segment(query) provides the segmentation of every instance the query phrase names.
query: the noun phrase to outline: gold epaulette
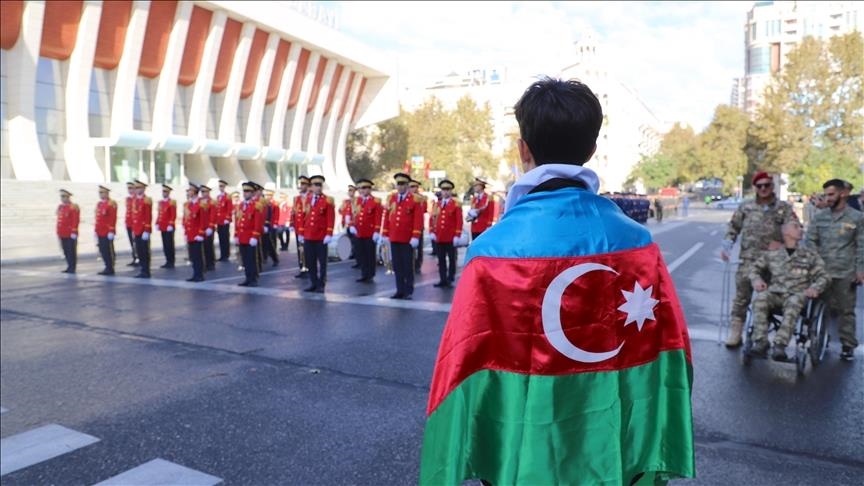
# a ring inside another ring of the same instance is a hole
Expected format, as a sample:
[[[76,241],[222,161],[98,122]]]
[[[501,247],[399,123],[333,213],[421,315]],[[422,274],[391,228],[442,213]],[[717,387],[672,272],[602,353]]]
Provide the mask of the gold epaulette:
[[[108,201],[109,206],[115,207],[115,208],[117,207],[117,203],[114,200],[110,199]]]
[[[374,202],[379,203],[377,204],[381,204],[381,199],[377,197],[373,197]]]
[[[79,206],[76,203],[72,203],[71,206],[74,209],[80,211],[80,210]]]
[[[327,204],[335,205],[335,201],[333,197],[329,196],[325,196],[326,200],[329,203]]]
[[[208,200],[204,199],[201,199],[199,205],[203,208],[204,208],[208,207],[209,203]]]
[[[413,194],[415,202],[420,203],[424,202],[424,198],[422,195],[418,194],[414,193],[416,194]]]
[[[169,199],[169,204],[172,206],[176,206],[176,200],[171,199],[170,201]]]
[[[152,199],[148,196],[144,196],[143,200],[148,204],[152,205]]]

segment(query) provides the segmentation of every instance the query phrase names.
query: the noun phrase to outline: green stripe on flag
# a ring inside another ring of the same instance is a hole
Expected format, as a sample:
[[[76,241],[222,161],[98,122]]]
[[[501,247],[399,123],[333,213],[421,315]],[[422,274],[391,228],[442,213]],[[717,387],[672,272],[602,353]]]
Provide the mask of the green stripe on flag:
[[[420,485],[460,484],[464,479],[484,479],[496,486],[516,484],[535,485],[568,484],[628,484],[641,472],[660,481],[677,477],[693,477],[695,473],[691,411],[692,369],[683,350],[661,352],[655,361],[624,370],[555,376],[518,374],[509,372],[484,370],[471,375],[444,400],[428,419],[425,431],[421,464]]]

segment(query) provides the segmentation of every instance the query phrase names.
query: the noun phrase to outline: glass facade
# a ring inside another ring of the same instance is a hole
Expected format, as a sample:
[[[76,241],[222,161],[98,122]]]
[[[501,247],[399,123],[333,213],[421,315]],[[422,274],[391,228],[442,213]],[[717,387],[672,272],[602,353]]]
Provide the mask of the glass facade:
[[[748,67],[747,75],[758,74],[765,74],[769,73],[771,62],[770,47],[766,46],[767,47],[754,47],[749,49],[747,53]]]
[[[113,78],[113,71],[106,71],[98,68],[94,68],[91,75],[89,94],[88,110],[89,132],[91,137],[105,137],[109,136],[110,128],[110,122],[111,90],[109,87]]]
[[[35,96],[35,117],[38,141],[47,166],[54,180],[67,180],[63,149],[63,142],[66,137],[64,112],[65,102],[65,93],[63,87],[65,83],[65,62],[40,57],[37,66],[37,74]]]
[[[9,155],[8,130],[8,114],[7,97],[3,95],[0,101],[0,131],[0,178],[12,178],[14,173]],[[7,83],[7,55],[6,50],[0,50],[0,93],[6,93]]]
[[[121,147],[110,147],[110,154],[111,182],[126,182],[143,177],[147,177],[143,165],[142,151],[137,149]]]
[[[173,187],[179,187],[181,180],[181,160],[182,154],[173,152],[157,151],[153,153],[155,167],[154,168],[155,178],[153,184],[166,184]]]

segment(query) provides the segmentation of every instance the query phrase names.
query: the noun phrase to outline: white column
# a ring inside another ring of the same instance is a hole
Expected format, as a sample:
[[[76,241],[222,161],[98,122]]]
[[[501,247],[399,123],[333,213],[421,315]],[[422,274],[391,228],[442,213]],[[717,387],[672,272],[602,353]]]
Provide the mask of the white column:
[[[245,135],[245,141],[247,144],[258,145],[262,144],[261,134],[263,113],[273,66],[280,38],[277,34],[271,33],[268,39],[265,52],[262,58],[257,75],[256,82],[250,103],[250,108]]]
[[[122,132],[132,130],[135,98],[135,90],[149,11],[150,4],[149,0],[135,0],[133,4],[130,20],[127,27],[122,56],[116,70],[116,80],[113,95],[113,101],[111,113],[111,136],[117,136]]]
[[[334,96],[334,100],[329,114],[326,121],[325,133],[323,139],[323,143],[321,146],[320,153],[326,156],[324,176],[327,177],[328,172],[334,176],[334,182],[341,184],[340,188],[352,182],[350,181],[340,181],[337,175],[334,153],[334,141],[336,136],[338,116],[342,106],[347,102],[345,94],[345,88],[352,71],[344,68],[339,79],[333,81],[338,83]]]
[[[205,139],[207,134],[207,122],[212,86],[216,68],[227,16],[223,11],[214,11],[212,16],[207,38],[205,42],[198,74],[194,84],[188,128],[188,136],[200,141]]]
[[[178,79],[193,7],[193,2],[178,2],[173,25],[170,33],[164,61],[158,80],[155,97],[152,124],[152,131],[155,139],[160,139],[173,134],[173,115],[174,103],[178,88]]]
[[[293,82],[302,48],[299,42],[293,42],[290,48],[286,65],[284,69],[277,98],[274,102],[275,104],[274,114],[268,140],[268,146],[283,148],[283,138],[285,121],[288,110],[287,106],[291,91]]]
[[[326,106],[331,84],[336,67],[338,63],[336,60],[329,60],[326,66],[316,102],[311,115],[311,120],[307,139],[306,140],[305,151],[310,154],[317,154],[319,145],[318,139],[320,134],[323,115]],[[332,163],[327,153],[322,166],[322,174],[326,178],[331,179],[335,176],[335,172],[332,168]]]
[[[310,57],[304,77],[298,101],[294,108],[296,110],[288,143],[288,148],[293,151],[302,151],[302,138],[304,126],[306,118],[306,114],[319,61],[321,56],[318,52],[313,52]]]
[[[7,101],[9,156],[17,180],[48,180],[52,177],[40,148],[35,120],[35,88],[45,6],[43,2],[28,1],[24,3],[19,38],[13,47],[7,53],[7,92],[5,96]]]
[[[256,26],[252,23],[245,23],[242,28],[239,42],[234,55],[230,76],[225,92],[224,102],[219,123],[218,137],[219,141],[235,143],[236,139],[237,111],[249,53]]]
[[[89,91],[102,8],[102,2],[89,0],[84,3],[81,18],[79,23],[75,47],[69,59],[68,72],[65,90],[65,107],[66,139],[63,146],[66,165],[70,180],[77,182],[102,182],[105,178],[95,157],[93,146],[89,142]]]
[[[337,183],[343,183],[347,184],[351,179],[350,175],[347,168],[347,163],[345,155],[346,141],[350,130],[353,125],[353,109],[356,104],[358,96],[360,96],[360,87],[363,76],[357,73],[351,88],[350,95],[347,101],[348,104],[339,128],[339,134],[336,145],[336,151],[332,154]]]

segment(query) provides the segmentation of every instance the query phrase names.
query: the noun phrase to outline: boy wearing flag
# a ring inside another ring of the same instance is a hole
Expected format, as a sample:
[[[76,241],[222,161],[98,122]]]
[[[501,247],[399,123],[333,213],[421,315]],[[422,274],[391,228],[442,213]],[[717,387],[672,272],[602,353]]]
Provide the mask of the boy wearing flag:
[[[644,227],[627,217],[614,202],[598,195],[599,178],[592,170],[582,167],[593,155],[603,118],[601,104],[584,83],[545,78],[530,85],[514,109],[520,128],[519,151],[525,173],[510,189],[503,218],[470,246],[440,346],[431,386],[421,462],[420,484],[458,484],[471,477],[493,484],[652,484],[672,478],[695,476],[691,395],[692,371],[689,339],[681,307],[660,250]]]

